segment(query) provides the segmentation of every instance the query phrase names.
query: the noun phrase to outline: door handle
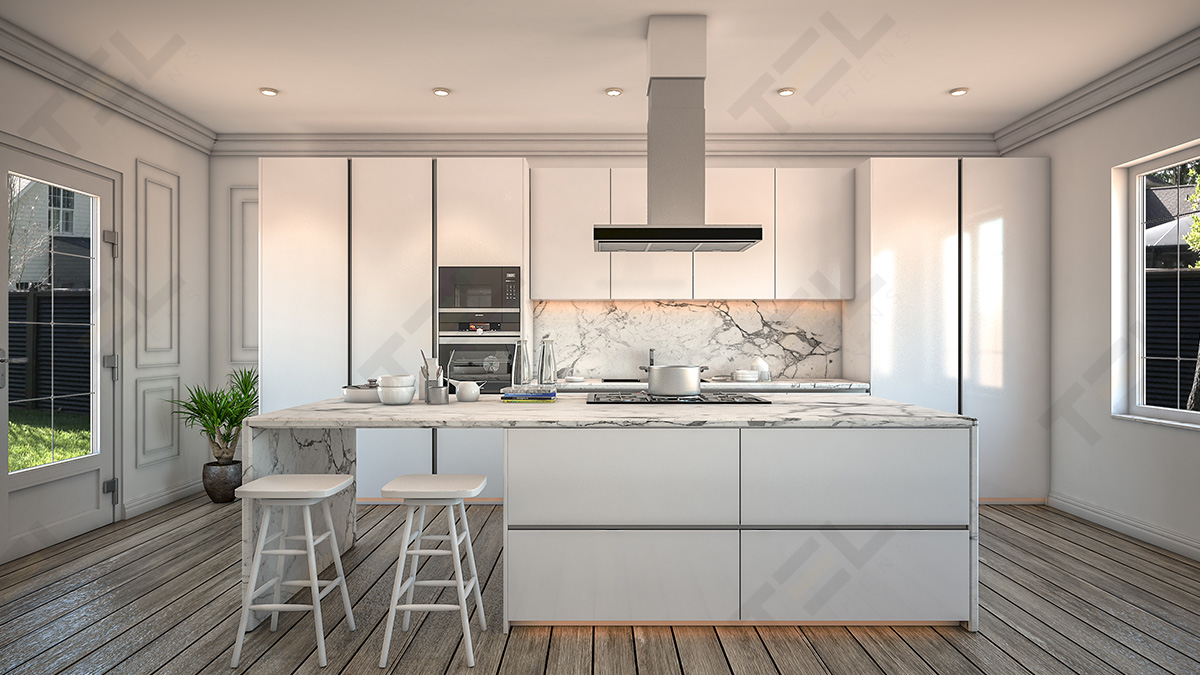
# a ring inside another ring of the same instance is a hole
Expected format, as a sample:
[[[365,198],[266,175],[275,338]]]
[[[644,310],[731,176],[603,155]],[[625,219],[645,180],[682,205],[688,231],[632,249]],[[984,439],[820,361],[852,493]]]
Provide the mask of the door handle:
[[[8,365],[7,351],[3,349],[0,349],[0,388],[6,387],[7,381],[7,363]]]

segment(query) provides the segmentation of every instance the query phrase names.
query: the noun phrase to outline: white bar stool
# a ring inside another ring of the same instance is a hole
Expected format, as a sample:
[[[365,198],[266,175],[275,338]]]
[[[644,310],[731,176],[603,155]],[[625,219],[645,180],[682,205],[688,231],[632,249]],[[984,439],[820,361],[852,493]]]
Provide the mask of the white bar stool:
[[[486,622],[465,508],[464,499],[478,495],[486,485],[486,476],[475,474],[437,474],[433,475],[406,475],[393,479],[381,489],[382,498],[403,499],[407,507],[403,543],[398,562],[379,665],[386,668],[396,611],[404,610],[402,630],[407,632],[412,611],[460,611],[466,650],[467,666],[475,666],[466,597],[473,593],[482,630],[486,630]],[[416,581],[419,556],[452,555],[454,575],[452,580]],[[413,604],[414,586],[451,586],[457,589],[458,604]],[[449,535],[429,535],[424,532],[426,506],[448,506]],[[421,549],[422,539],[450,542],[450,549]],[[464,542],[471,579],[464,582],[459,546]],[[459,506],[462,532],[457,532],[454,515],[454,505]],[[404,578],[406,559],[409,555],[413,558],[411,576]],[[407,591],[406,604],[399,604],[400,594]],[[409,551],[409,544],[414,542],[417,546]],[[417,517],[414,527],[414,513]]]
[[[263,477],[237,487],[235,495],[245,500],[259,500],[262,516],[257,543],[252,561],[249,580],[244,591],[242,612],[233,654],[231,668],[237,668],[250,611],[271,611],[270,631],[276,631],[279,611],[313,611],[320,667],[327,665],[320,601],[336,587],[340,587],[348,624],[352,631],[356,629],[330,510],[327,499],[353,484],[353,476],[337,474],[277,474]],[[319,581],[315,546],[327,539],[332,550],[337,579]],[[307,555],[308,579],[294,581],[283,581],[285,557]],[[309,604],[280,604],[280,593],[283,586],[308,587],[314,600]],[[263,555],[276,556],[275,575],[262,586],[256,586]],[[288,535],[289,521],[289,507],[302,507],[304,535]],[[320,504],[328,531],[314,539],[311,509],[315,504]],[[272,506],[282,506],[282,529],[268,536]],[[273,590],[273,603],[252,604],[255,599]],[[288,541],[303,541],[304,549],[287,548]],[[264,550],[265,545],[276,540],[280,542],[277,548]],[[251,502],[245,501],[243,509]]]

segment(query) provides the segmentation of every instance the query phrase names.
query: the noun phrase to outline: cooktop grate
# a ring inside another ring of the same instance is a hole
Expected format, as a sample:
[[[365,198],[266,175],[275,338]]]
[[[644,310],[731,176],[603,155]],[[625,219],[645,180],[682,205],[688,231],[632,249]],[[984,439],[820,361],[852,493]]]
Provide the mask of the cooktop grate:
[[[653,396],[644,391],[631,393],[589,393],[586,403],[617,404],[684,404],[688,403],[699,404],[770,404],[771,401],[749,394],[718,392],[703,393],[697,396]]]

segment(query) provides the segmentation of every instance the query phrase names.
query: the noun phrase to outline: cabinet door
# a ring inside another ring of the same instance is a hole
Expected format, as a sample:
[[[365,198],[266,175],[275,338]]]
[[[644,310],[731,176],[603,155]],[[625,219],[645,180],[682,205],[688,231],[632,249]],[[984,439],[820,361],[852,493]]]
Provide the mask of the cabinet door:
[[[478,497],[483,498],[502,499],[504,492],[503,456],[504,429],[456,429],[445,428],[437,430],[437,474],[484,474],[487,478],[487,484]]]
[[[854,203],[855,173],[853,168],[781,168],[776,170],[776,299],[842,300],[854,298]]]
[[[432,429],[359,429],[356,433],[356,498],[362,500],[380,500],[382,486],[398,476],[412,474],[429,474],[433,472],[432,451]]]
[[[509,530],[505,551],[509,620],[513,621],[638,621],[655,622],[678,621],[732,621],[738,619],[738,531],[620,530],[563,531]]]
[[[657,526],[734,525],[738,523],[738,431],[734,429],[509,429],[508,433],[506,506],[509,525],[563,526],[568,525],[652,525]]]
[[[968,429],[745,429],[741,431],[741,523],[751,526],[786,525],[823,526],[968,526],[970,513],[970,433]]]
[[[741,536],[741,620],[747,621],[911,622],[967,621],[970,613],[970,540],[968,531],[862,530],[742,531]]]
[[[744,252],[711,252],[694,254],[694,299],[771,299],[775,297],[775,259],[774,168],[713,168],[706,171],[705,225],[742,224],[762,225],[763,240]]]
[[[978,418],[984,431],[979,438],[980,465],[986,467],[980,478],[980,494],[984,497],[1040,497],[1049,491],[1049,428],[1040,420],[1050,407],[1050,354],[1049,167],[1046,158],[969,158],[963,160],[962,188],[963,226],[963,383],[963,414]]]
[[[343,158],[265,158],[260,161],[260,294],[261,340],[259,354],[261,412],[266,412],[338,396],[348,377],[348,219],[348,161]]]
[[[611,254],[611,299],[692,299],[692,253],[662,252],[647,253],[615,252]],[[620,168],[611,170],[611,224],[647,224],[647,207],[646,203],[647,177],[645,169]]]
[[[548,168],[531,170],[531,267],[529,277],[532,300],[607,300],[610,296],[610,253],[593,251],[593,225],[609,223],[609,169],[581,168]]]
[[[526,161],[521,158],[439,158],[436,165],[437,187],[437,266],[521,266],[523,259],[527,190]]]

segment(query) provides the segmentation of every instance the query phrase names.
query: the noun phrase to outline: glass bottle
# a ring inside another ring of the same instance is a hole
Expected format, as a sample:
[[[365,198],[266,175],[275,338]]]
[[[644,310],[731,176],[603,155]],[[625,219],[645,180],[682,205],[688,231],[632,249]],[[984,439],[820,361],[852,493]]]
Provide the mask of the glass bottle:
[[[532,362],[527,341],[523,339],[519,339],[516,344],[513,360],[511,376],[511,385],[518,386],[530,383],[532,376]]]
[[[542,340],[541,361],[538,383],[545,385],[552,385],[556,384],[556,365],[552,339],[546,339]]]

